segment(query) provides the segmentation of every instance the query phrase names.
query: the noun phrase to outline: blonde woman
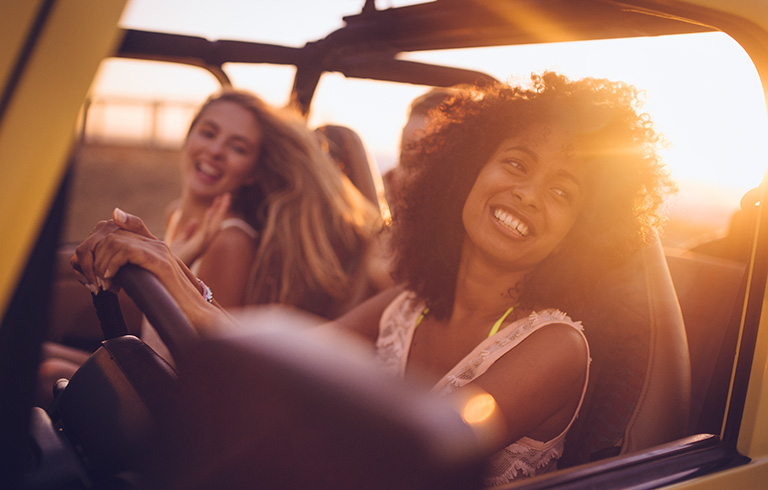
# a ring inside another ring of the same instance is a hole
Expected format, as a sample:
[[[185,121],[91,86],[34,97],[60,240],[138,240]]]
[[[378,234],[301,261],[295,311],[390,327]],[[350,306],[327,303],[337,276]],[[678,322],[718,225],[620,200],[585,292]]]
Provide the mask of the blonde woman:
[[[298,308],[326,318],[334,318],[347,311],[372,293],[365,264],[369,242],[382,221],[377,207],[364,198],[323,150],[314,134],[296,113],[277,110],[249,92],[228,89],[212,96],[203,104],[192,121],[181,152],[182,190],[180,199],[173,203],[164,239],[176,256],[216,293],[217,302],[227,309],[257,304],[277,303]],[[51,387],[57,378],[70,378],[90,353],[48,343],[39,371],[38,405],[44,406],[51,402]],[[141,329],[142,339],[167,359],[170,355],[152,327],[145,321]]]
[[[381,222],[378,210],[362,196],[322,150],[313,134],[296,114],[273,108],[254,95],[242,91],[226,90],[207,99],[193,120],[184,146],[182,163],[183,181],[182,197],[169,222],[165,237],[174,252],[217,293],[217,301],[225,307],[267,303],[279,303],[294,306],[325,317],[333,317],[348,307],[352,278],[374,229]]]

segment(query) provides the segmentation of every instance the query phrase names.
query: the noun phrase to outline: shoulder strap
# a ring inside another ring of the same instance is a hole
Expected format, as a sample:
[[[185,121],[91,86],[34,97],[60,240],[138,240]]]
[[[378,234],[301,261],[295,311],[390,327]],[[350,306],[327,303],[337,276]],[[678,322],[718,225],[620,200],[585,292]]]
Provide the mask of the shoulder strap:
[[[220,228],[222,230],[235,227],[241,230],[254,240],[258,239],[258,233],[252,226],[242,219],[235,217],[231,217],[233,218],[228,218],[222,221]]]

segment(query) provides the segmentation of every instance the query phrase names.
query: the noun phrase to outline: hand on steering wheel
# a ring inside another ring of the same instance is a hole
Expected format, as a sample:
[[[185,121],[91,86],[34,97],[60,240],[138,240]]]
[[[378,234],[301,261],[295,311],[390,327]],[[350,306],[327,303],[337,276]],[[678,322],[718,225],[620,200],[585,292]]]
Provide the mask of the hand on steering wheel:
[[[150,272],[156,276],[185,314],[196,329],[203,330],[220,326],[223,319],[227,318],[223,311],[212,305],[203,298],[202,289],[196,278],[180,259],[174,255],[167,244],[150,233],[140,218],[126,213],[119,209],[114,209],[112,220],[100,222],[86,239],[77,248],[71,260],[71,264],[80,274],[80,280],[92,290],[115,290],[113,279],[120,269],[127,264],[134,264]]]

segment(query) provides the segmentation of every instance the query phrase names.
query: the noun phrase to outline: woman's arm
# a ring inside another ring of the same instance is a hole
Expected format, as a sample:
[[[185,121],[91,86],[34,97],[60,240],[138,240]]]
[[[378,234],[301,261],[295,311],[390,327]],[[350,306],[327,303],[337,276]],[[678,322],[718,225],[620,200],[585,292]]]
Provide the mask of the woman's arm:
[[[379,323],[384,310],[395,298],[399,294],[403,291],[404,286],[394,286],[368,299],[331,323],[345,330],[356,334],[356,335],[373,344],[378,336]]]
[[[198,275],[213,291],[219,304],[225,308],[239,307],[245,305],[249,279],[258,246],[257,242],[240,228],[232,227],[222,230],[213,238],[207,250],[200,260],[200,267],[196,271]]]
[[[588,362],[588,348],[583,336],[571,326],[560,324],[551,324],[533,333],[512,350],[503,356],[480,377],[455,394],[463,397],[460,391],[465,390],[471,394],[473,388],[480,388],[493,397],[504,428],[497,431],[498,436],[494,450],[498,450],[524,437],[544,442],[556,437],[566,428],[579,404],[584,386]]]

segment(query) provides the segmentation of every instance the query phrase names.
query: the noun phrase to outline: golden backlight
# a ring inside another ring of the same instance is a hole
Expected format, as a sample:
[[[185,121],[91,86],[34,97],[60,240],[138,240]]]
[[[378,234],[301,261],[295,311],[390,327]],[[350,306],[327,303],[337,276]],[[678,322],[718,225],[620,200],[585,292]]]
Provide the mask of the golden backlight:
[[[502,81],[520,82],[529,79],[530,74],[552,69],[575,79],[590,76],[626,81],[642,91],[645,102],[642,110],[648,113],[669,143],[661,152],[681,190],[669,203],[670,223],[685,222],[664,234],[665,245],[684,248],[704,236],[724,230],[743,195],[762,181],[768,159],[764,136],[768,130],[764,93],[754,66],[742,48],[726,34],[712,33],[424,52],[403,54],[401,58],[483,71]],[[146,61],[146,71],[135,61],[106,62],[91,92],[96,103],[89,118],[86,139],[106,130],[112,136],[121,132],[146,138],[149,130],[159,132],[153,139],[179,144],[195,107],[216,88],[213,77],[199,68],[200,75],[192,75],[189,67],[181,67],[177,76]],[[327,124],[345,125],[357,131],[383,173],[396,164],[400,136],[410,101],[425,92],[428,87],[346,78],[336,73],[323,74],[314,98],[309,121],[311,127]],[[185,2],[183,19],[168,15],[149,0],[131,0],[122,23],[130,28],[159,29],[161,22],[168,31],[202,35],[212,39],[237,38],[299,46],[311,40],[338,27],[340,15],[355,13],[363,2],[355,0],[323,7],[324,18],[313,19],[313,26],[304,25],[302,17],[284,23],[282,9],[290,9],[291,2],[270,6],[270,22],[240,26],[237,20],[248,16],[226,15],[226,20],[212,24],[206,10],[195,1]],[[233,64],[225,67],[235,86],[251,90],[276,106],[287,103],[294,69],[264,65]],[[120,116],[116,107],[108,108],[111,100],[129,99],[161,110],[155,118],[137,110]],[[247,3],[231,0],[232,9],[248,9]],[[130,120],[146,128],[119,128]],[[171,99],[175,107],[187,107],[184,111],[161,105]],[[538,26],[556,29],[542,20]]]

